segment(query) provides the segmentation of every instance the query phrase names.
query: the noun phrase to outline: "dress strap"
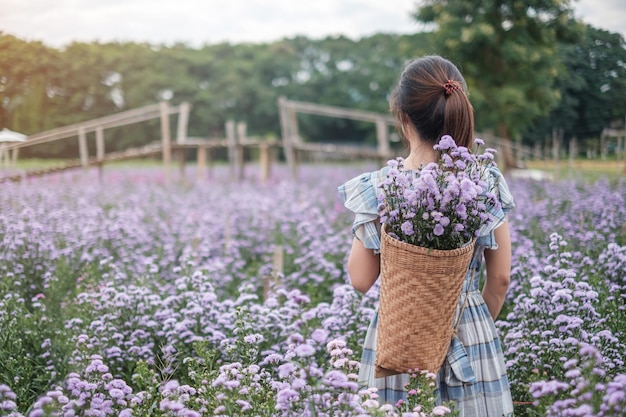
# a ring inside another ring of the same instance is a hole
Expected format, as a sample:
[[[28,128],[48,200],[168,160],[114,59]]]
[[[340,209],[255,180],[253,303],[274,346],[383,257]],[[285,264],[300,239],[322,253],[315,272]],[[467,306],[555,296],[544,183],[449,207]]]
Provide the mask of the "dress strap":
[[[453,328],[453,337],[457,335],[458,330],[462,317],[464,311],[466,307],[468,302],[469,294],[474,278],[477,275],[478,269],[477,265],[476,267],[470,269],[471,273],[471,276],[466,289],[465,294],[465,298],[459,313],[457,317],[456,322]]]

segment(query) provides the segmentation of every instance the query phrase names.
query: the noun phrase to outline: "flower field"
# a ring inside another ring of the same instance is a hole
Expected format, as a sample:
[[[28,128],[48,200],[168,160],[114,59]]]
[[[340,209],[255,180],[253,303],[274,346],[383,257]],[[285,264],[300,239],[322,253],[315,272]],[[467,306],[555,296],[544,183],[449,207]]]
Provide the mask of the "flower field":
[[[428,375],[414,374],[407,403],[392,405],[380,404],[373,390],[360,390],[355,383],[361,344],[377,301],[376,287],[363,297],[350,288],[344,267],[351,241],[351,215],[341,204],[335,187],[370,167],[303,167],[299,183],[288,180],[286,171],[275,170],[273,179],[264,185],[252,178],[238,184],[228,180],[228,172],[217,170],[210,181],[165,186],[161,171],[147,168],[107,170],[101,185],[95,172],[64,174],[17,184],[0,184],[0,416],[429,416],[453,414],[445,406],[434,406]],[[625,416],[626,400],[626,181],[618,184],[508,180],[517,205],[510,217],[513,247],[513,274],[508,299],[497,325],[501,333],[518,416]]]

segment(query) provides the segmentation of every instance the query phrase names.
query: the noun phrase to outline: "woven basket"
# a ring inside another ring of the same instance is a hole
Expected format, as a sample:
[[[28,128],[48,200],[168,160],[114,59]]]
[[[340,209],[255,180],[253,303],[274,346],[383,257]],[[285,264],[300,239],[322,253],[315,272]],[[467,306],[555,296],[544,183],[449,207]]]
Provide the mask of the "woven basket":
[[[375,374],[377,378],[403,373],[407,373],[409,369],[428,370],[436,374],[444,362],[454,331],[453,324],[464,280],[470,264],[476,239],[461,249],[447,250],[429,249],[402,242],[389,236],[382,227],[381,232],[381,282],[375,363]]]

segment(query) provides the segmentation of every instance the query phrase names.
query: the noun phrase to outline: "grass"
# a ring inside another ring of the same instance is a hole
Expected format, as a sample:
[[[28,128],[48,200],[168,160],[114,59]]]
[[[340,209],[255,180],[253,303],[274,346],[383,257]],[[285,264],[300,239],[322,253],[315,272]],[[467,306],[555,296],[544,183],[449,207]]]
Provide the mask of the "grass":
[[[551,160],[525,160],[526,168],[548,172],[555,179],[569,179],[587,182],[594,182],[602,178],[606,178],[613,183],[626,178],[626,163],[613,159],[604,160],[596,159],[577,159],[572,161],[566,160],[560,161],[558,165]],[[14,169],[9,169],[19,171],[63,165],[68,160],[60,159],[32,159],[19,159]],[[160,167],[162,163],[160,159],[152,158],[137,159],[110,162],[106,164],[106,168],[147,168]],[[194,166],[196,161],[188,161],[187,166]],[[212,161],[220,165],[226,163],[221,161]],[[0,174],[3,170],[4,166],[0,164]],[[176,166],[177,162],[172,160],[172,166]],[[342,164],[350,164],[350,162],[342,162]]]
[[[11,169],[15,168],[17,170],[26,170],[44,168],[58,166],[63,164],[68,160],[60,159],[52,159],[32,158],[27,159],[18,159],[15,167],[11,166]]]
[[[551,160],[541,160],[525,161],[527,168],[545,171],[551,174],[553,179],[570,179],[587,182],[594,182],[602,178],[606,178],[611,182],[615,182],[626,178],[626,164],[622,161],[617,161],[613,159],[602,160],[598,159],[576,159],[572,161],[566,160],[561,161],[557,164]]]

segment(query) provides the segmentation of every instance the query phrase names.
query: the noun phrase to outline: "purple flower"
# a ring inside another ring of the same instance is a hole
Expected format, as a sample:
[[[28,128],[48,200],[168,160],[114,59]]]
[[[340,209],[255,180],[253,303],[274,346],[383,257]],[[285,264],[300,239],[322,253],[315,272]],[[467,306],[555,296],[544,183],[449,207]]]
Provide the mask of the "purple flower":
[[[325,376],[325,382],[333,386],[343,388],[345,384],[349,382],[348,378],[346,374],[337,370],[333,370],[328,372]]]
[[[176,391],[179,386],[179,382],[175,380],[172,380],[167,382],[163,385],[162,392],[166,395],[167,395]]]
[[[442,416],[451,413],[451,409],[447,408],[449,407],[441,406],[441,405],[433,408],[432,413],[432,415],[437,416]]]
[[[437,150],[447,150],[456,148],[456,143],[452,137],[448,135],[443,135],[445,136],[442,136],[438,144],[439,145],[435,145]]]
[[[278,367],[278,376],[281,378],[285,378],[289,375],[295,370],[295,366],[291,363],[287,363],[283,364]]]
[[[163,411],[170,411],[177,412],[185,409],[184,405],[177,401],[173,401],[167,398],[160,401],[160,410]]]
[[[246,401],[241,399],[239,399],[235,402],[241,407],[241,411],[247,411],[252,409],[252,407],[249,402]]]
[[[277,402],[276,407],[279,410],[287,410],[291,407],[291,403],[297,401],[299,398],[299,394],[291,388],[287,388],[280,390],[277,394],[276,398]]]
[[[327,349],[329,352],[338,349],[340,350],[346,347],[346,343],[344,340],[338,339],[333,339],[327,343]]]
[[[327,330],[318,328],[314,330],[311,334],[311,339],[312,339],[317,343],[325,343],[328,338],[329,334]]]
[[[112,398],[117,399],[122,399],[125,397],[125,393],[121,390],[116,388],[114,388],[109,391],[109,394]]]
[[[302,357],[306,357],[311,356],[315,354],[315,349],[311,346],[308,344],[304,343],[297,346],[294,350],[297,356]]]
[[[405,235],[410,236],[414,235],[415,232],[414,231],[412,222],[408,221],[406,221],[402,223],[401,228],[402,231]]]
[[[434,227],[433,232],[435,236],[442,236],[444,233],[444,227],[440,224],[439,223]]]
[[[17,407],[16,403],[12,400],[0,400],[0,411],[11,411],[15,409]]]
[[[567,389],[569,385],[563,382],[558,381],[554,380],[548,381],[542,381],[531,384],[530,391],[533,397],[537,398],[548,395],[552,395],[556,394],[560,391]]]

